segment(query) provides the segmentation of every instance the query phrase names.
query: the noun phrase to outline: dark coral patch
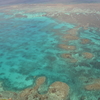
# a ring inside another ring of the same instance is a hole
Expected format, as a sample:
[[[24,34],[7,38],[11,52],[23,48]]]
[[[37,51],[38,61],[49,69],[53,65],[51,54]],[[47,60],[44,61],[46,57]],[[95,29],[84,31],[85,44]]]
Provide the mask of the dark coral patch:
[[[84,44],[86,44],[90,42],[90,40],[88,39],[81,39],[81,43]]]
[[[64,58],[66,58],[71,59],[72,57],[72,55],[67,53],[60,55]]]

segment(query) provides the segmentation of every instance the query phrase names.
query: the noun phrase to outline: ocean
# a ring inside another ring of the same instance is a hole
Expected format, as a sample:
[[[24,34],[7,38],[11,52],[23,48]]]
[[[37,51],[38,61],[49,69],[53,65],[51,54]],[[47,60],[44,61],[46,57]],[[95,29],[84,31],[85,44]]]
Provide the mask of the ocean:
[[[41,1],[37,2],[29,1],[13,1],[15,2],[9,1],[0,3],[4,5],[0,7],[0,100],[99,100],[100,98],[100,27],[99,29],[100,23],[100,13],[99,2],[98,4],[92,0],[93,1],[84,1],[85,3],[78,1],[70,1],[74,3],[65,4],[61,3],[61,1],[46,3],[50,1]]]

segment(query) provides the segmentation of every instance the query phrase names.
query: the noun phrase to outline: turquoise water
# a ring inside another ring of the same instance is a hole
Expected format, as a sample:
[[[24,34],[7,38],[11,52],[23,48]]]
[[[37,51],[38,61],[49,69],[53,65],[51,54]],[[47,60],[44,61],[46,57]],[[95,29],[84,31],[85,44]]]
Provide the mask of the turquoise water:
[[[63,22],[61,22],[52,18],[44,17],[39,17],[37,16],[33,18],[29,17],[25,18],[9,18],[9,16],[1,14],[1,19],[3,15],[3,19],[0,22],[0,79],[3,83],[2,85],[5,91],[6,90],[17,91],[30,87],[34,84],[36,78],[33,77],[46,76],[47,78],[47,86],[56,81],[59,81],[67,83],[71,88],[70,97],[71,100],[78,100],[82,96],[87,96],[88,100],[99,100],[96,98],[99,98],[100,91],[85,91],[83,88],[85,84],[86,86],[86,82],[91,80],[91,78],[100,78],[100,42],[99,44],[100,38],[100,31],[98,28],[94,27],[90,27],[86,30],[85,30],[81,27],[78,28],[77,35],[80,38],[76,40],[71,40],[68,42],[64,41],[63,35],[68,34],[67,30],[73,29],[78,26],[77,25]],[[64,53],[70,53],[74,58],[78,60],[75,64],[70,62],[66,59],[60,56]],[[60,44],[64,44],[77,46],[75,50],[67,50],[63,49],[58,46]],[[82,55],[83,52],[89,52],[93,54],[94,56],[93,58],[89,59],[84,58]],[[88,39],[91,41],[89,43],[85,44],[81,44],[81,39],[85,39],[84,38]]]

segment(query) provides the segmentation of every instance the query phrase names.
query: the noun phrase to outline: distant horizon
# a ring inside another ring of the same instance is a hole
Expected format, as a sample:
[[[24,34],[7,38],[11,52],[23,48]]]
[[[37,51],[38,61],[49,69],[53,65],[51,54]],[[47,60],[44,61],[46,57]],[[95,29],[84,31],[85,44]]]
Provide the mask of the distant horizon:
[[[58,3],[71,4],[85,3],[100,3],[100,0],[83,0],[85,1],[79,0],[50,0],[52,1],[46,0],[37,0],[39,1],[35,0],[36,1],[28,0],[29,1],[25,0],[8,0],[6,1],[0,0],[0,7],[2,5],[6,5],[19,4],[27,4],[34,3],[32,4],[37,3],[37,4],[40,3]]]

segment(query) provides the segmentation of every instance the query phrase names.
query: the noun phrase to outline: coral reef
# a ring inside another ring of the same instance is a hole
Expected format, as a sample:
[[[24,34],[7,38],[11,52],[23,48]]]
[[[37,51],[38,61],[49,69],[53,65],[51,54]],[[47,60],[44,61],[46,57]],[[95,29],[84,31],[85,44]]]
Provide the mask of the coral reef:
[[[90,91],[91,90],[100,90],[100,83],[95,83],[91,84],[87,85],[86,84],[85,89]]]
[[[78,40],[80,38],[72,34],[67,34],[63,36],[64,39],[71,40]]]
[[[76,63],[78,60],[72,57],[72,55],[68,53],[64,53],[66,54],[62,54],[61,57],[69,59],[68,60],[68,62],[72,63]]]
[[[46,77],[42,76],[44,77],[40,77],[36,79],[35,86],[30,88],[25,89],[20,92],[17,93],[9,91],[5,92],[2,92],[2,98],[5,97],[6,98],[10,98],[6,100],[34,100],[32,99],[37,100],[65,100],[69,93],[69,87],[66,83],[60,82],[59,81],[55,82],[50,85],[48,90],[47,93],[43,94],[39,94],[38,90],[40,86],[45,83]]]
[[[63,100],[68,96],[69,90],[69,86],[65,83],[57,81],[59,82],[56,82],[52,83],[49,88],[47,93],[45,94],[39,94],[38,92],[38,88],[45,82],[46,78],[44,77],[40,77],[36,80],[36,84],[35,87],[29,89],[29,88],[22,91],[20,95],[20,98],[24,98],[24,100],[32,100],[32,98],[35,100]],[[28,99],[25,99],[26,98]]]
[[[85,89],[89,91],[94,90],[100,90],[100,79],[92,79],[92,83],[85,86]]]
[[[45,82],[46,78],[47,77],[42,76],[44,77],[39,77],[36,81],[36,85],[39,86]]]
[[[69,34],[74,36],[78,34],[78,32],[77,34],[78,28],[74,28],[72,29],[71,29],[67,31]]]
[[[78,60],[74,58],[72,58],[71,60],[70,58],[70,63],[74,63],[78,62]]]
[[[10,91],[3,91],[1,92],[0,93],[0,100],[16,100],[16,99],[18,96],[18,94],[14,92]]]
[[[27,97],[28,98],[32,93],[32,95],[36,95],[36,94],[40,96],[38,93],[38,89],[40,85],[41,85],[45,82],[46,78],[47,77],[39,77],[38,79],[37,77],[36,84],[33,88],[28,88],[24,90],[20,93],[20,98],[26,98]]]
[[[72,55],[67,53],[60,55],[64,58],[66,58],[71,59],[72,57]]]
[[[75,50],[77,48],[75,46],[71,45],[59,44],[59,47],[63,49],[70,50]]]
[[[59,82],[54,82],[54,83],[50,85],[48,93],[49,97],[49,100],[65,100],[69,93],[69,86],[65,83],[61,82],[57,81]]]
[[[88,52],[85,52],[81,54],[85,57],[85,58],[90,59],[94,57],[94,55],[93,54]]]
[[[88,39],[81,39],[81,43],[84,44],[86,44],[90,42],[90,40]]]

